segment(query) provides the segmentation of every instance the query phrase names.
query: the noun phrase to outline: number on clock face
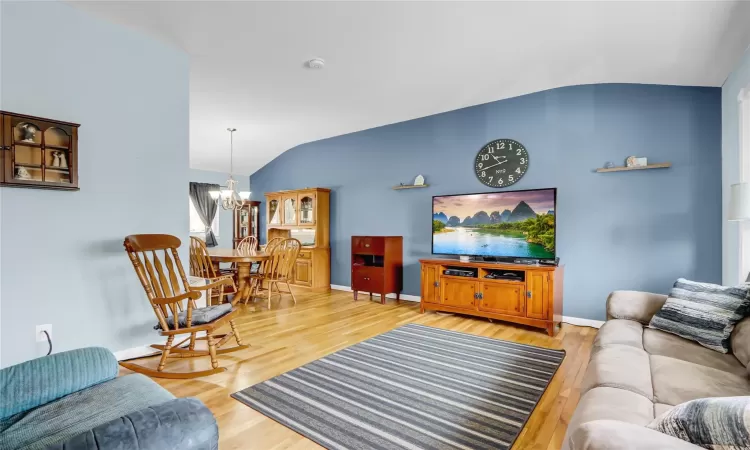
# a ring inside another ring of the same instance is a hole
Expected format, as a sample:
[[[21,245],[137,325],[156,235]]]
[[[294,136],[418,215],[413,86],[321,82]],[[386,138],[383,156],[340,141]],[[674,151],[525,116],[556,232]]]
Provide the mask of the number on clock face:
[[[529,156],[527,151],[523,145],[516,141],[511,139],[499,139],[491,142],[482,147],[477,155],[475,163],[475,172],[478,179],[487,186],[494,187],[504,187],[512,185],[519,181],[524,175],[528,169],[529,160]]]

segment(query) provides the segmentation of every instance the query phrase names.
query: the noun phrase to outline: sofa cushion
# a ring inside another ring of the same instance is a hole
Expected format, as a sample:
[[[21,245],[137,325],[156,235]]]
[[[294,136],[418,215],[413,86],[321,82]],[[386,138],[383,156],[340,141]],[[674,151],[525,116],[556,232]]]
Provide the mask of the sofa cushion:
[[[115,379],[66,396],[54,402],[43,405],[26,413],[12,425],[0,434],[0,449],[42,449],[52,444],[66,440],[83,432],[135,411],[171,400],[174,396],[147,377],[139,374],[132,374]]]
[[[616,345],[602,348],[593,353],[583,379],[581,388],[583,393],[595,387],[610,387],[630,391],[651,400],[653,396],[651,373],[649,365],[649,355],[643,350],[624,345]]]
[[[746,422],[750,414],[750,397],[726,397],[724,398],[709,398],[693,400],[676,406],[668,412],[656,418],[648,427],[649,428],[705,448],[750,449],[750,423]]]
[[[209,323],[227,314],[232,311],[232,303],[224,303],[224,304],[208,306],[201,308],[192,309],[192,315],[191,326],[196,326]],[[181,328],[187,327],[187,311],[178,312],[178,323]],[[169,327],[173,327],[174,320],[173,316],[169,316],[166,320]],[[162,329],[160,324],[155,324],[154,329],[158,330]]]
[[[745,366],[747,367],[750,362],[750,315],[737,323],[730,337],[730,344],[732,352],[737,359]]]
[[[632,320],[626,320],[616,319],[607,321],[602,325],[597,334],[594,341],[594,350],[613,345],[626,345],[643,350],[643,324]]]
[[[97,347],[89,347],[59,353],[31,360],[0,370],[0,423],[3,428],[11,423],[8,419],[17,414],[45,404],[77,391],[115,378],[118,372],[117,360],[108,349]]]
[[[596,387],[582,395],[568,427],[571,431],[581,424],[598,419],[609,419],[645,426],[653,420],[654,416],[653,403],[645,397],[629,391],[610,387]]]
[[[211,412],[200,400],[193,398],[179,398],[134,412],[93,428],[66,441],[55,444],[44,450],[90,450],[135,449],[182,450],[189,449],[216,450],[218,446],[218,429],[216,421]]]
[[[613,420],[595,420],[579,426],[568,438],[564,444],[563,449],[588,450],[701,450],[697,446],[668,435],[640,426]]]
[[[655,402],[676,405],[695,399],[709,397],[726,397],[750,395],[750,379],[745,375],[739,375],[677,359],[653,354],[650,359],[653,382]]]
[[[681,278],[674,285],[664,306],[651,319],[649,327],[659,329],[697,342],[706,347],[726,354],[730,347],[730,336],[735,324],[750,313],[750,285],[729,287],[686,280]]]
[[[702,346],[695,342],[687,340],[675,335],[661,331],[647,328],[643,330],[643,347],[648,354],[655,355],[665,356],[724,371],[740,375],[746,375],[746,369],[734,355],[720,353]]]

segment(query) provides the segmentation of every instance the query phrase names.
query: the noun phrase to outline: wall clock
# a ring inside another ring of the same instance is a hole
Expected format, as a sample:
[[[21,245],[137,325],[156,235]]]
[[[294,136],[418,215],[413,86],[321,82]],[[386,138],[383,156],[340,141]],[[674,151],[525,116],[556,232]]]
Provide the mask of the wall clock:
[[[474,168],[477,177],[481,182],[490,187],[504,187],[512,185],[519,181],[527,171],[529,162],[529,156],[527,151],[523,145],[517,141],[510,139],[499,139],[490,142],[481,148],[477,155]]]

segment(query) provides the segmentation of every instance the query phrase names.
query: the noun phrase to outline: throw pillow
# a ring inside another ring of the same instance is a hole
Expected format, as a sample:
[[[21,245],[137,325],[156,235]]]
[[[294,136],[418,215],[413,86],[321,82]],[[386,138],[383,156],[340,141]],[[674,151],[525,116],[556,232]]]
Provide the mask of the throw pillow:
[[[729,450],[734,449],[750,449],[750,397],[723,397],[698,399],[683,403],[658,417],[647,426],[649,428],[705,448]]]
[[[680,278],[674,285],[665,304],[651,319],[649,326],[696,342],[708,348],[724,353],[729,351],[731,333],[736,323],[750,313],[750,285],[743,285],[735,287],[727,287],[713,284],[690,281]]]

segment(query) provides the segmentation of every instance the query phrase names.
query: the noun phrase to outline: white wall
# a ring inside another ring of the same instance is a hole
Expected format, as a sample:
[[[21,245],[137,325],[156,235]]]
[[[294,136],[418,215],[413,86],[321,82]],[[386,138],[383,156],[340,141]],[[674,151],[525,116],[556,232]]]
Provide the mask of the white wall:
[[[734,285],[743,280],[746,275],[741,273],[739,243],[739,232],[740,222],[727,222],[730,185],[740,182],[740,169],[739,136],[740,131],[738,95],[743,88],[750,86],[750,49],[748,49],[735,69],[730,75],[722,87],[722,187],[723,209],[723,252],[722,277],[724,285]],[[745,255],[746,260],[750,255]]]
[[[233,248],[233,212],[225,210],[218,206],[220,232],[218,238],[218,247],[223,248]],[[227,173],[209,171],[194,169],[190,169],[190,182],[212,183],[224,186],[228,178]],[[236,188],[239,192],[244,191],[248,191],[250,184],[248,176],[234,174],[233,177],[237,182]],[[186,186],[185,202],[187,202],[188,195]],[[197,237],[205,238],[202,234]]]
[[[79,123],[79,168],[80,192],[3,188],[0,210],[0,260],[3,282],[0,289],[2,352],[2,367],[45,354],[46,344],[35,344],[35,325],[52,323],[55,352],[96,344],[116,351],[157,342],[160,338],[152,328],[156,319],[123,248],[124,236],[135,233],[169,233],[188,239],[189,92],[189,61],[184,53],[129,29],[105,22],[61,2],[0,2],[2,17],[2,107],[7,110]]]

